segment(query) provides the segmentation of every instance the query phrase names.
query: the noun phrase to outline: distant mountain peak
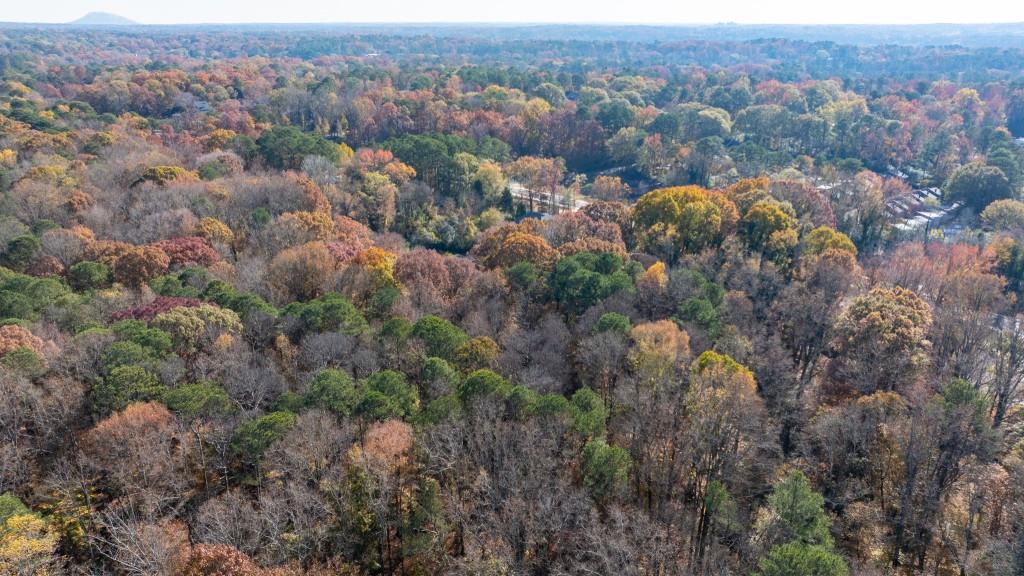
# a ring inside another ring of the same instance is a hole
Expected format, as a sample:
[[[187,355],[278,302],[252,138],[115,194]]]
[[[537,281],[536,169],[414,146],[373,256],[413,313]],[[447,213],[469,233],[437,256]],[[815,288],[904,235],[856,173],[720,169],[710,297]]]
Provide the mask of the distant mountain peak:
[[[137,23],[127,18],[115,14],[103,12],[90,12],[84,16],[70,23],[71,25],[92,26],[111,26],[136,25]]]

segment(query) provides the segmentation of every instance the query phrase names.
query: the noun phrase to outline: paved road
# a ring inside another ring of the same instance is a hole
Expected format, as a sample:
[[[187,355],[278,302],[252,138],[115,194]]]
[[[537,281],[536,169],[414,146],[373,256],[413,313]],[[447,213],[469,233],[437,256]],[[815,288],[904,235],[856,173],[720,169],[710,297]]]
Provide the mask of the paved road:
[[[510,181],[509,186],[511,196],[518,201],[529,203],[531,194],[530,190],[518,182]],[[533,209],[538,210],[545,208],[549,205],[548,196],[547,192],[534,192],[533,197],[534,205]],[[577,196],[572,211],[577,211],[588,205],[591,201]],[[563,210],[567,208],[564,202],[564,198],[558,198],[558,204]]]

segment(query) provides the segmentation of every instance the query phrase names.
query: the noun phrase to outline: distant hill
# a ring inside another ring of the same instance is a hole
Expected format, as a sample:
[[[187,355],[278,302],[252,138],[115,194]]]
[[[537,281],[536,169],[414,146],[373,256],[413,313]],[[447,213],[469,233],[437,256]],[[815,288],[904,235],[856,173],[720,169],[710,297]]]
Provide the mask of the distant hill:
[[[127,18],[115,14],[102,12],[91,12],[74,21],[69,23],[70,25],[87,26],[113,26],[136,25],[137,23]]]

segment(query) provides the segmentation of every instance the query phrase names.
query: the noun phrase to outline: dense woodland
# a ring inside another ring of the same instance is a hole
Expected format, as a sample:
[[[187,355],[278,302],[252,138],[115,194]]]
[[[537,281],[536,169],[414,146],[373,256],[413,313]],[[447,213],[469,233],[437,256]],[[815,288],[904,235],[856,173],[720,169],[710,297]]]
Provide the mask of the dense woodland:
[[[1021,49],[838,44],[795,40],[643,40],[641,32],[561,41],[505,34],[190,28],[103,30],[0,27],[0,573],[16,575],[508,575],[995,576],[1024,574],[1024,300],[1024,58]],[[923,186],[939,187],[945,204],[956,203],[958,228],[900,235],[885,202]]]

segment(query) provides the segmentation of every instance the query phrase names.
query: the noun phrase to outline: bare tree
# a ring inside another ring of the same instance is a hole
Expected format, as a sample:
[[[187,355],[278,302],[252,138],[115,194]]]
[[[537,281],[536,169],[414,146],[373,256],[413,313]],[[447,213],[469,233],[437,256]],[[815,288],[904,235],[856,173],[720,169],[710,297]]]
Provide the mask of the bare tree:
[[[994,341],[991,350],[992,357],[991,376],[987,383],[987,389],[991,402],[993,427],[997,428],[1001,426],[1009,408],[1020,399],[1021,393],[1024,389],[1024,327],[1024,316],[1018,315],[1001,319],[1001,326],[994,336]]]
[[[135,576],[176,576],[187,559],[189,550],[187,530],[183,523],[171,520],[160,520],[140,513],[133,507],[129,505],[109,507],[98,516],[103,530],[92,535],[97,549],[119,569],[119,573]]]

